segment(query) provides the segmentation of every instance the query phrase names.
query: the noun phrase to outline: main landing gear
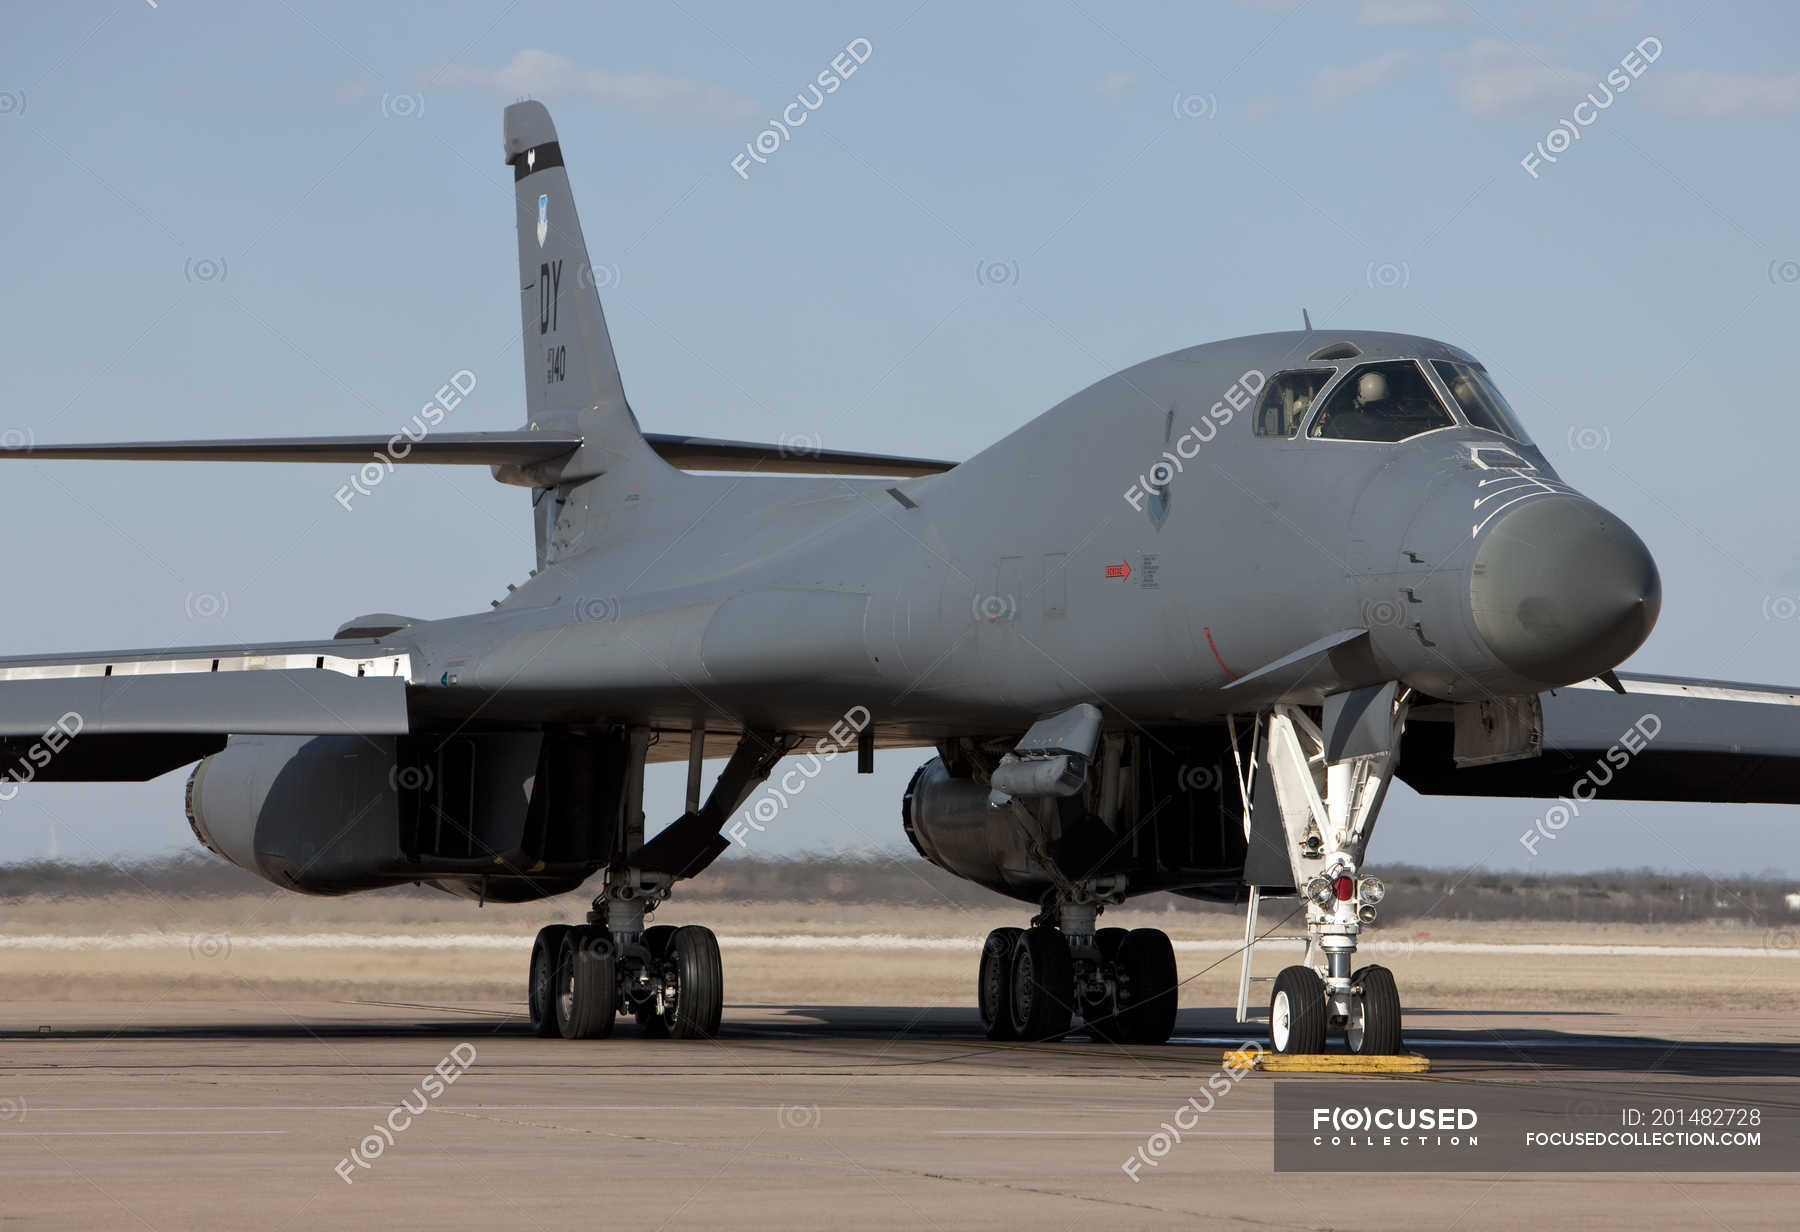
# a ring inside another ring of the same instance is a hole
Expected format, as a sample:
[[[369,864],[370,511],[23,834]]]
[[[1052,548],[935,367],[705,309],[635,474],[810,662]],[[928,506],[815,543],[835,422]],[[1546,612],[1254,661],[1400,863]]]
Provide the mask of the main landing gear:
[[[1039,1041],[1060,1039],[1069,1032],[1078,1014],[1091,1038],[1106,1043],[1163,1044],[1172,1036],[1175,1021],[1178,979],[1173,947],[1166,934],[1156,929],[1094,928],[1099,906],[1092,902],[1053,904],[1027,928],[1005,927],[993,930],[984,943],[978,973],[978,1004],[984,1029],[989,1039]]]
[[[701,926],[646,926],[646,917],[670,896],[675,881],[703,870],[729,844],[719,833],[728,817],[795,742],[790,735],[745,730],[711,794],[701,803],[699,774],[706,729],[698,720],[691,730],[688,810],[647,844],[642,809],[643,770],[651,733],[642,727],[629,732],[624,799],[603,886],[584,925],[547,925],[535,938],[529,967],[528,1002],[532,1029],[537,1036],[588,1039],[610,1037],[620,1016],[632,1018],[645,1036],[678,1039],[710,1038],[719,1032],[723,1006],[723,977],[719,943],[711,930]]]
[[[537,1036],[588,1039],[611,1036],[618,1017],[632,1018],[648,1038],[705,1039],[717,1034],[723,1009],[722,965],[717,939],[711,930],[698,925],[643,927],[646,911],[668,894],[666,881],[641,875],[631,898],[601,897],[588,925],[549,925],[538,932],[531,956],[528,998],[532,1028]]]
[[[1036,722],[990,772],[990,786],[1011,817],[1025,851],[1048,880],[1041,912],[1026,929],[996,928],[985,941],[978,973],[978,1003],[984,1028],[990,1040],[1060,1040],[1078,1014],[1094,1041],[1162,1045],[1174,1031],[1179,983],[1172,944],[1166,934],[1154,929],[1096,928],[1103,908],[1125,902],[1128,878],[1121,874],[1070,876],[1053,853],[1053,838],[1063,831],[1064,802],[1086,815],[1089,801],[1072,799],[1091,786],[1116,806],[1119,787],[1119,747],[1096,763],[1102,735],[1100,710],[1086,702]],[[1102,766],[1097,786],[1088,780],[1095,764]]]

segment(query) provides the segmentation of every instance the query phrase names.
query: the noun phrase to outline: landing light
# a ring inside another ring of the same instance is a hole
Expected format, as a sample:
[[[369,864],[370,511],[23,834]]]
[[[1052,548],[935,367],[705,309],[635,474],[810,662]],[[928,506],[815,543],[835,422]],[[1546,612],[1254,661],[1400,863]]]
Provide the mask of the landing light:
[[[1372,877],[1365,877],[1358,884],[1358,896],[1363,903],[1372,905],[1381,903],[1385,896],[1385,886],[1379,879]]]

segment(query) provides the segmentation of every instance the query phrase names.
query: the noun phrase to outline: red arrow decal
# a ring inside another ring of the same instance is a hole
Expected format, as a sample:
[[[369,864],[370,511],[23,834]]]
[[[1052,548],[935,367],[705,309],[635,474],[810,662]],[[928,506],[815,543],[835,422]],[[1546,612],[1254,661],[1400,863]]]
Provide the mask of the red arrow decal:
[[[1106,565],[1105,570],[1105,577],[1112,578],[1130,579],[1131,570],[1128,561],[1117,565]]]

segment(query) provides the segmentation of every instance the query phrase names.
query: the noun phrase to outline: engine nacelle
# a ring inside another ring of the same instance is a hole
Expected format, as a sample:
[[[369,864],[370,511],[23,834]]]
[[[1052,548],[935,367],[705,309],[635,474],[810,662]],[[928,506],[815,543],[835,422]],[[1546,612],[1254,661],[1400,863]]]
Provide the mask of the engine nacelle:
[[[392,738],[248,736],[231,738],[226,749],[199,762],[189,780],[186,797],[189,824],[202,844],[236,865],[285,888],[316,893],[340,893],[418,878],[401,875],[405,863],[399,841],[399,791],[395,746]]]
[[[1133,894],[1161,891],[1216,901],[1236,901],[1242,896],[1247,840],[1236,776],[1237,759],[1225,724],[1199,724],[1181,728],[1108,733],[1080,791],[1070,796],[1038,799],[1028,804],[1044,852],[1071,881],[1109,880]],[[971,743],[963,749],[964,774],[954,776],[941,756],[925,762],[911,779],[903,804],[903,825],[916,850],[931,863],[959,877],[1024,901],[1040,901],[1052,882],[1028,846],[1013,805],[993,806],[978,761],[991,771],[998,758],[992,741],[984,749]]]
[[[916,850],[928,861],[959,877],[1011,896],[1033,900],[1050,882],[1030,855],[1009,808],[991,806],[989,789],[970,778],[952,778],[941,757],[934,757],[916,770],[903,799],[903,827]]]
[[[186,790],[189,825],[201,844],[234,864],[287,889],[320,894],[337,894],[411,882],[427,882],[452,892],[499,901],[529,901],[574,889],[604,863],[616,824],[622,744],[609,738],[539,733],[502,733],[451,737],[239,736],[195,767]]]

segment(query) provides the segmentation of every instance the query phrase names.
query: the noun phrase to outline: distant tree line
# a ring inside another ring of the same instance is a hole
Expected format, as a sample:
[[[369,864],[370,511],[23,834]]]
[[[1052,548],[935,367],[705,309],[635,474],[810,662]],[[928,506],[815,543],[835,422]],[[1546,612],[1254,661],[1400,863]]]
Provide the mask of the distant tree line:
[[[1380,911],[1384,924],[1431,920],[1516,921],[1658,925],[1712,921],[1765,926],[1793,924],[1800,914],[1789,909],[1786,897],[1800,887],[1795,880],[1771,873],[1753,877],[1724,877],[1645,870],[1571,874],[1530,874],[1385,865],[1376,870],[1389,891]],[[805,902],[1005,910],[1011,900],[952,876],[909,853],[781,858],[729,855],[680,888],[681,898],[692,901]],[[267,884],[203,852],[122,864],[34,862],[0,867],[0,900],[39,895],[74,897],[139,892],[206,897],[268,891]],[[1133,907],[1198,914],[1235,914],[1239,908],[1160,894],[1132,900]],[[434,888],[407,886],[391,893],[436,896]]]

